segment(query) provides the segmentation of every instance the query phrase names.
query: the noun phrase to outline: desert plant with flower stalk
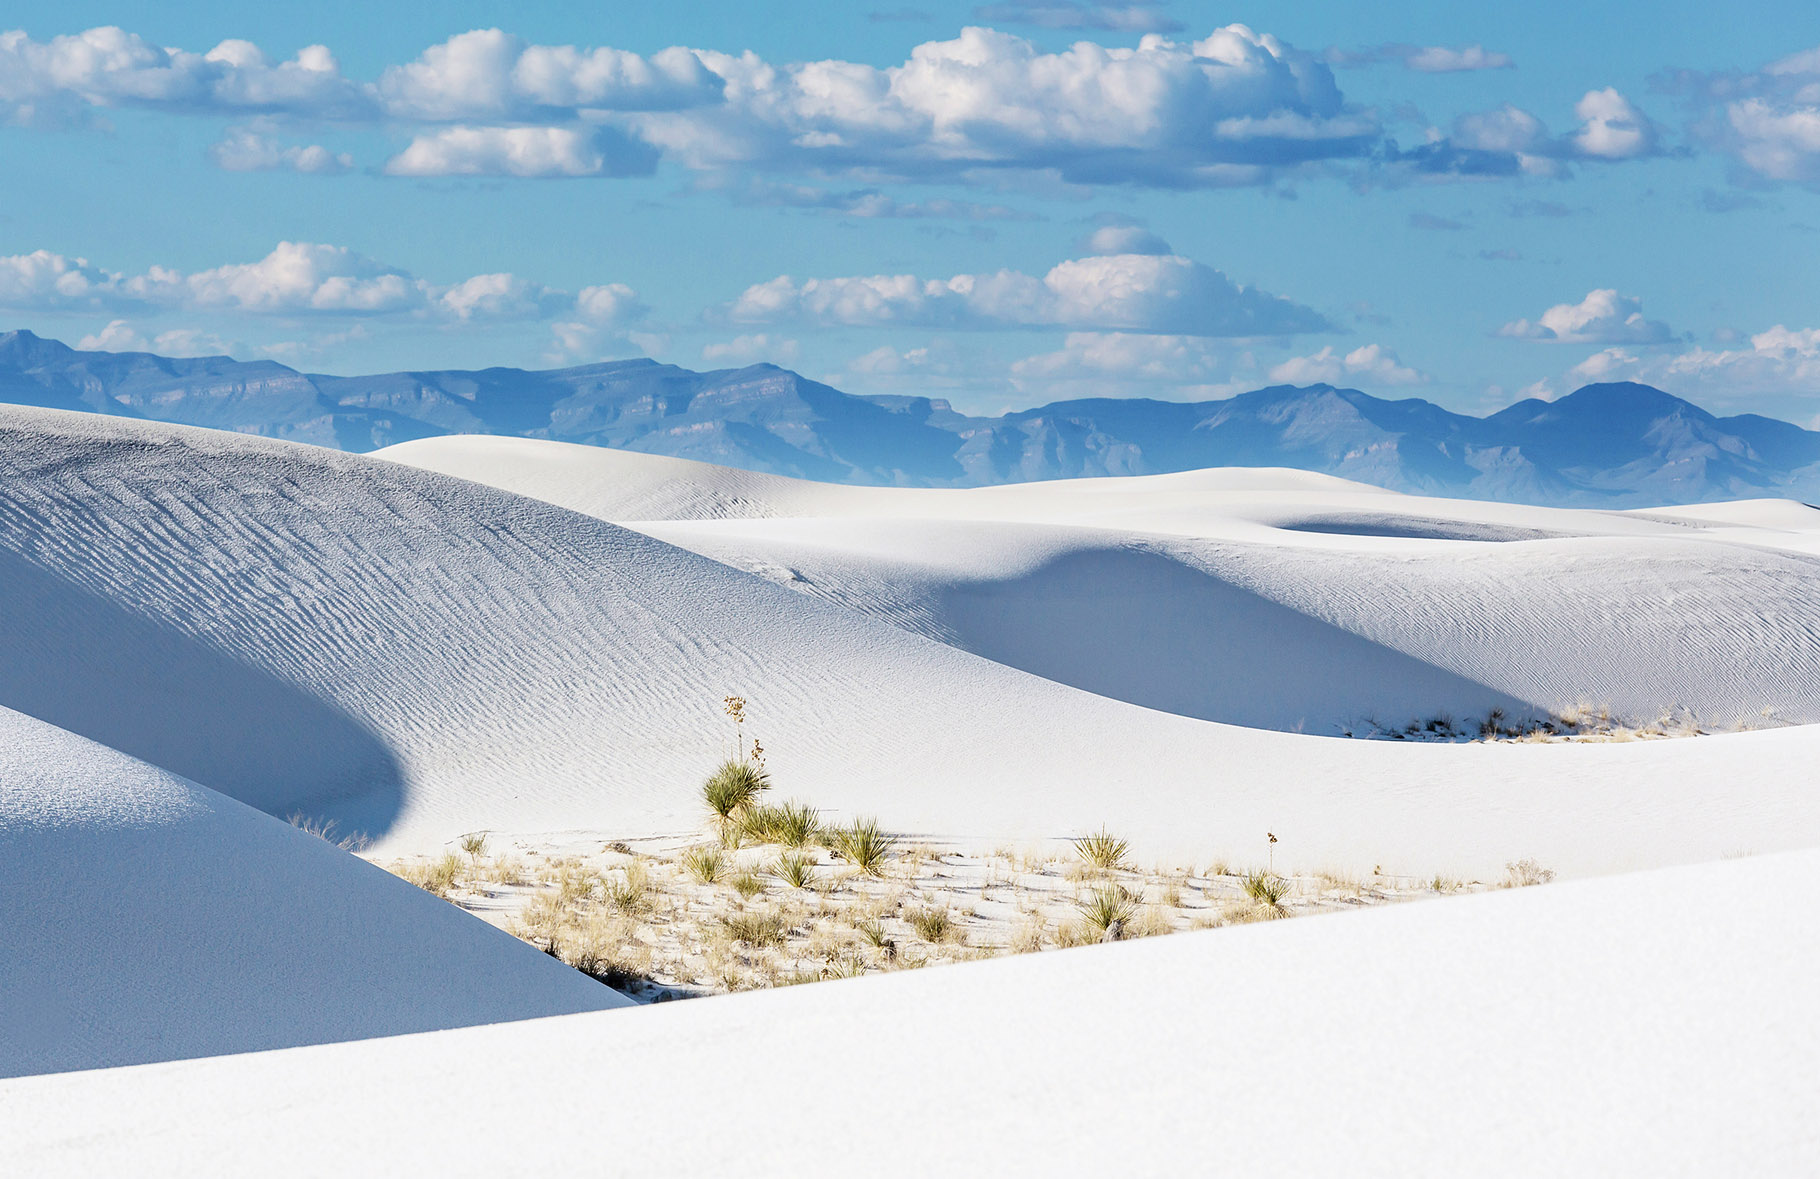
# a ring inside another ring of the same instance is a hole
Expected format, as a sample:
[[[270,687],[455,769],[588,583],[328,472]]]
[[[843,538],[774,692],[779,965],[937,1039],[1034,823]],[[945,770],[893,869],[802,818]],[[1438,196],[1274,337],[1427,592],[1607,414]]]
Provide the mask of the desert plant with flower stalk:
[[[1262,910],[1273,916],[1288,916],[1288,911],[1282,902],[1289,895],[1292,886],[1289,881],[1266,870],[1249,873],[1243,878],[1242,885],[1245,895]]]
[[[703,784],[703,798],[716,822],[723,827],[735,826],[755,804],[758,797],[770,788],[770,780],[763,768],[743,759],[725,761]]]

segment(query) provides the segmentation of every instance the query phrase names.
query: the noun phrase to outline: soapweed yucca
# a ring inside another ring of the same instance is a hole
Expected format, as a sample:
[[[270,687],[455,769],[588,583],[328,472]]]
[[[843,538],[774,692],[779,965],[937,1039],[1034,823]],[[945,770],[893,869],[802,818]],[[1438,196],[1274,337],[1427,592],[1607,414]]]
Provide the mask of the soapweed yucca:
[[[1123,866],[1129,853],[1129,841],[1114,836],[1103,827],[1100,831],[1071,840],[1074,847],[1083,860],[1099,869],[1110,871]]]
[[[832,849],[867,875],[882,876],[885,862],[898,842],[896,838],[883,832],[876,818],[855,819],[849,826],[831,831],[829,842]]]
[[[773,874],[793,888],[802,889],[815,883],[814,860],[805,853],[793,851],[782,854],[771,870]]]
[[[715,818],[723,824],[732,825],[755,805],[757,798],[770,788],[769,776],[763,768],[745,759],[725,761],[708,779],[703,787],[704,799]]]
[[[752,806],[745,814],[741,822],[742,829],[754,842],[780,844],[786,847],[801,849],[816,838],[819,828],[819,811],[805,803],[797,801],[789,801],[781,804]]]
[[[1125,936],[1126,930],[1137,910],[1137,898],[1123,886],[1115,883],[1096,888],[1077,903],[1083,922],[1098,933],[1102,940],[1119,940]]]
[[[683,857],[682,864],[691,877],[703,884],[712,884],[718,882],[727,864],[721,848],[704,845],[691,848]]]
[[[1288,916],[1288,910],[1282,903],[1292,890],[1290,882],[1267,871],[1260,870],[1249,873],[1243,878],[1242,887],[1247,897],[1272,916]]]

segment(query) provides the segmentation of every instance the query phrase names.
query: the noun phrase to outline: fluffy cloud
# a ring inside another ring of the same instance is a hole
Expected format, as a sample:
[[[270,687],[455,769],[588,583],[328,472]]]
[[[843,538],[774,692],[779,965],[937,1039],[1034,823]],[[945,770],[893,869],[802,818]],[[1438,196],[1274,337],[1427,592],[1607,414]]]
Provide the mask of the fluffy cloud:
[[[1665,322],[1645,319],[1639,298],[1622,295],[1612,289],[1592,290],[1579,304],[1560,304],[1549,308],[1534,322],[1522,318],[1502,325],[1498,334],[1509,338],[1589,343],[1638,345],[1658,344],[1674,340],[1675,334]]]
[[[1575,105],[1578,127],[1566,136],[1554,137],[1536,115],[1510,104],[1457,117],[1448,133],[1432,128],[1424,145],[1399,154],[1398,159],[1424,173],[1486,176],[1515,175],[1562,176],[1572,162],[1613,162],[1661,155],[1661,139],[1659,127],[1614,88],[1589,91]]]
[[[1096,255],[1138,254],[1143,255],[1170,255],[1173,251],[1164,239],[1137,225],[1114,224],[1100,226],[1083,243],[1087,251]]]
[[[1130,382],[1202,383],[1216,378],[1223,370],[1222,361],[1205,340],[1196,337],[1123,333],[1069,332],[1062,349],[1021,359],[1010,366],[1013,379],[1022,385],[1035,381],[1078,380],[1092,378],[1112,378]]]
[[[762,333],[738,335],[730,340],[708,344],[702,348],[702,361],[722,367],[739,367],[764,362],[786,365],[794,363],[799,355],[798,341]]]
[[[494,127],[454,126],[418,136],[384,167],[387,174],[403,176],[453,176],[502,175],[522,177],[564,177],[649,175],[656,169],[656,152],[611,128],[532,126]]]
[[[1694,115],[1692,130],[1696,138],[1734,158],[1743,179],[1755,183],[1797,183],[1820,189],[1820,46],[1784,57],[1754,72],[1702,73],[1682,70],[1657,80],[1660,87],[1687,100]]]
[[[78,351],[150,352],[173,357],[190,357],[224,355],[234,351],[234,346],[213,334],[195,328],[182,328],[166,330],[148,339],[123,320],[111,320],[100,332],[83,336],[75,346]]]
[[[1222,337],[1269,336],[1329,330],[1330,324],[1313,310],[1259,290],[1237,286],[1218,271],[1177,255],[1118,254],[1083,258],[1061,263],[1041,277],[1010,270],[929,280],[901,274],[803,280],[782,276],[746,289],[725,311],[727,319],[748,323],[797,322],[813,326],[920,326],[978,330],[1037,327]]]
[[[1340,355],[1331,347],[1325,347],[1316,353],[1291,359],[1271,368],[1268,375],[1271,382],[1296,385],[1356,383],[1384,386],[1419,384],[1429,379],[1416,369],[1403,365],[1395,353],[1378,344],[1369,344]]]
[[[28,254],[0,258],[0,307],[51,311],[58,310],[99,308],[113,298],[120,277],[93,266],[84,258],[71,259],[44,249]]]
[[[1372,115],[1346,105],[1326,65],[1270,36],[1236,24],[1193,43],[1146,35],[1134,49],[1083,42],[1050,54],[1022,38],[984,28],[967,28],[954,40],[919,44],[904,64],[884,69],[833,60],[774,67],[753,55],[700,54],[706,65],[727,81],[724,105],[630,118],[641,135],[687,166],[707,170],[735,167],[869,169],[922,178],[959,177],[984,169],[1051,170],[1066,180],[1204,186],[1263,182],[1278,169],[1311,161],[1363,157],[1381,137]]]
[[[351,170],[353,157],[345,153],[336,153],[320,145],[283,145],[261,125],[230,127],[221,139],[209,149],[210,158],[222,169],[228,171],[256,171],[287,170],[311,174],[337,174]]]
[[[1635,379],[1689,395],[1697,393],[1721,402],[1735,397],[1762,394],[1812,395],[1820,391],[1820,328],[1794,329],[1779,325],[1749,337],[1749,346],[1733,349],[1693,348],[1675,355],[1640,355],[1620,346],[1603,349],[1570,370],[1569,377],[1576,383]]]
[[[900,201],[876,188],[829,190],[810,186],[754,179],[740,186],[704,184],[703,188],[720,188],[742,204],[810,209],[866,219],[945,219],[980,222],[991,221],[1027,221],[1039,219],[1037,215],[1000,204],[986,204],[942,198],[913,201]]]
[[[534,45],[496,28],[463,33],[425,51],[416,61],[385,70],[376,87],[386,110],[395,117],[432,122],[531,120],[587,110],[643,111],[680,109],[719,101],[723,83],[692,50],[668,48],[648,58],[616,49]]]
[[[1478,43],[1460,47],[1420,46],[1404,43],[1389,43],[1355,51],[1329,50],[1323,58],[1332,64],[1344,67],[1355,67],[1396,61],[1413,71],[1428,73],[1447,73],[1514,68],[1514,61],[1506,54],[1487,50]]]
[[[370,89],[344,78],[333,55],[323,46],[307,47],[290,60],[273,65],[256,46],[244,41],[226,40],[205,55],[161,48],[118,28],[104,27],[39,43],[20,30],[0,34],[0,120],[26,124],[71,122],[93,107],[135,106],[203,113],[261,113],[282,111],[311,117],[354,118],[370,116],[375,109]]]
[[[622,285],[588,287],[574,298],[510,274],[477,275],[449,286],[438,285],[340,246],[284,241],[263,259],[186,273],[160,265],[132,277],[47,251],[0,258],[0,307],[38,311],[107,310],[153,313],[163,310],[210,311],[269,316],[329,315],[363,317],[403,314],[448,322],[539,319],[569,311],[591,325],[626,323],[640,316],[645,308],[631,289]]]

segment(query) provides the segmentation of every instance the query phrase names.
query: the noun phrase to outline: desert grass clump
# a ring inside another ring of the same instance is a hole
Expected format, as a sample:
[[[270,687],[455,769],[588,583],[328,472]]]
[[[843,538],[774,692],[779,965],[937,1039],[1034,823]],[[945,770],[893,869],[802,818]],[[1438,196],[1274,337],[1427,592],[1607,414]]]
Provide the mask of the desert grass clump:
[[[316,818],[297,812],[287,817],[287,822],[307,834],[316,836],[344,851],[358,852],[370,845],[371,841],[363,832],[353,832],[345,836],[337,837],[335,821]]]
[[[703,797],[712,815],[723,827],[736,825],[771,785],[768,774],[761,766],[747,759],[740,758],[727,760],[704,782]]]
[[[1526,858],[1518,861],[1507,863],[1504,887],[1510,888],[1531,886],[1549,883],[1555,878],[1555,872],[1551,869],[1544,868],[1535,860]]]
[[[814,840],[819,828],[819,811],[805,803],[792,801],[776,805],[759,805],[751,807],[742,817],[740,824],[746,835],[755,842],[778,844],[799,850]]]
[[[959,931],[951,913],[948,909],[931,906],[911,913],[908,917],[909,922],[923,940],[932,944],[940,944],[955,936]]]
[[[876,818],[856,818],[846,827],[829,832],[829,848],[869,876],[882,877],[885,864],[898,840],[882,831]]]
[[[459,857],[452,853],[447,853],[437,859],[426,864],[409,867],[402,873],[403,878],[438,897],[447,899],[459,880],[462,865]]]
[[[691,848],[682,858],[682,865],[689,875],[699,883],[711,885],[719,881],[726,868],[726,859],[721,849],[713,846],[702,845]]]
[[[784,919],[776,912],[747,912],[733,914],[723,918],[726,931],[733,940],[756,947],[768,947],[779,948],[784,945],[787,931]]]
[[[763,878],[749,868],[742,870],[733,876],[730,883],[734,889],[743,899],[748,900],[764,891],[765,887]]]
[[[617,913],[630,914],[641,911],[649,905],[650,878],[644,864],[634,861],[619,873],[604,881],[604,898]]]
[[[1012,953],[1020,954],[1037,952],[1041,950],[1046,930],[1046,924],[1040,916],[1032,916],[1025,919],[1013,933],[1008,947]]]
[[[1083,861],[1102,871],[1111,871],[1124,866],[1129,852],[1129,841],[1114,836],[1103,827],[1097,832],[1071,840],[1077,853]]]
[[[804,852],[785,852],[772,867],[771,873],[791,887],[798,889],[811,887],[815,882],[814,860]]]
[[[1137,898],[1123,886],[1115,883],[1096,888],[1077,903],[1083,923],[1098,934],[1100,941],[1116,941],[1126,937],[1129,926],[1137,910]]]

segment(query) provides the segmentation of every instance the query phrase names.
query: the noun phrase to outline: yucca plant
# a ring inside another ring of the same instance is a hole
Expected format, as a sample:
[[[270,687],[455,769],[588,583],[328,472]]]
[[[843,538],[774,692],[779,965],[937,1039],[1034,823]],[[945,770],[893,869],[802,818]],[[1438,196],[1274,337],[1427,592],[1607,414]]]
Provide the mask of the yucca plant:
[[[725,858],[720,848],[704,845],[691,848],[683,857],[683,866],[690,876],[702,884],[713,884],[719,880],[725,869]]]
[[[708,778],[703,787],[704,800],[717,820],[724,825],[732,825],[754,805],[758,797],[770,788],[769,776],[763,768],[746,759],[733,759],[725,762]]]
[[[1100,831],[1071,840],[1076,851],[1083,860],[1097,868],[1110,871],[1123,866],[1129,852],[1128,841],[1114,836],[1103,827]]]
[[[815,882],[814,860],[805,853],[793,851],[784,853],[770,871],[791,887],[800,889],[808,887]]]
[[[642,864],[634,862],[624,869],[623,875],[607,879],[605,883],[605,900],[619,913],[634,913],[644,908],[648,904],[649,874]]]
[[[1292,890],[1290,882],[1267,871],[1254,871],[1243,877],[1242,886],[1247,897],[1274,916],[1286,916],[1289,912],[1282,903]]]
[[[1101,940],[1115,941],[1122,939],[1137,909],[1137,898],[1120,884],[1108,884],[1095,889],[1076,903],[1084,923],[1099,934]]]
[[[897,843],[897,839],[884,833],[875,818],[855,819],[849,826],[831,831],[829,841],[831,849],[868,875],[882,876],[885,862]]]
[[[763,892],[765,887],[763,879],[756,873],[749,869],[745,869],[734,876],[730,883],[735,890],[743,898],[749,900],[754,896]]]

